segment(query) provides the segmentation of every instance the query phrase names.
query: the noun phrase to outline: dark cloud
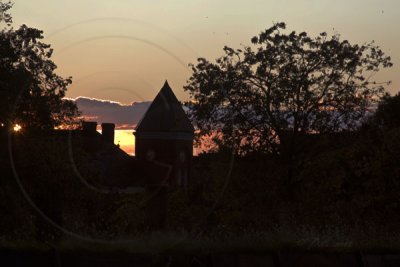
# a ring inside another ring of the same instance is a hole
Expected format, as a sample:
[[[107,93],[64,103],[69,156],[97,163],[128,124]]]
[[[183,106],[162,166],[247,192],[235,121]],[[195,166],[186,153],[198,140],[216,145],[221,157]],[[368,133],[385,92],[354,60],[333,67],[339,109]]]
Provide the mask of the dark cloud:
[[[86,97],[77,97],[79,98],[73,99],[76,103],[79,109],[87,120],[91,120],[96,121],[100,124],[101,123],[108,122],[115,123],[117,128],[122,129],[132,129],[140,120],[147,110],[151,103],[151,101],[141,102],[135,102],[129,105],[125,105],[120,103],[107,100],[103,100]]]

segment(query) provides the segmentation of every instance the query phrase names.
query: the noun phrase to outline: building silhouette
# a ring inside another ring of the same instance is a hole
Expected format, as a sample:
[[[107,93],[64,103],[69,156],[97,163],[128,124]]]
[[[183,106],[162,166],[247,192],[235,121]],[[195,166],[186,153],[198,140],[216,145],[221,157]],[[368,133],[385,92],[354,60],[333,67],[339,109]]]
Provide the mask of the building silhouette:
[[[185,187],[189,184],[192,167],[194,129],[187,115],[169,85],[167,80],[135,129],[135,157],[130,156],[114,144],[115,128],[114,123],[101,123],[102,133],[97,132],[97,122],[89,121],[83,121],[81,134],[84,139],[85,150],[89,152],[96,169],[100,170],[104,175],[103,185],[114,187],[156,186],[177,187]]]
[[[137,126],[135,133],[135,155],[139,161],[149,161],[170,167],[169,175],[167,183],[172,186],[181,186],[186,187],[189,182],[191,170],[193,150],[194,129],[180,103],[174,94],[167,81],[164,85]]]

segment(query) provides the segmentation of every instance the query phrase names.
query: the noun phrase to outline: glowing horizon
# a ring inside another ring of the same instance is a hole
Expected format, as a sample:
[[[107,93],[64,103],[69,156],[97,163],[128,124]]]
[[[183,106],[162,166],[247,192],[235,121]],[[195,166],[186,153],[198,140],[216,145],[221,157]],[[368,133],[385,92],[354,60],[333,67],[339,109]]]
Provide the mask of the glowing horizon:
[[[115,136],[114,143],[117,145],[128,154],[134,156],[135,154],[135,137],[133,134],[133,129],[125,130],[124,130],[119,129],[115,130]]]
[[[132,156],[135,156],[135,137],[133,134],[134,129],[116,129],[115,132],[114,144],[119,145],[120,148],[128,154]],[[193,155],[198,155],[199,151],[197,148],[194,148]],[[97,131],[101,133],[101,129]]]

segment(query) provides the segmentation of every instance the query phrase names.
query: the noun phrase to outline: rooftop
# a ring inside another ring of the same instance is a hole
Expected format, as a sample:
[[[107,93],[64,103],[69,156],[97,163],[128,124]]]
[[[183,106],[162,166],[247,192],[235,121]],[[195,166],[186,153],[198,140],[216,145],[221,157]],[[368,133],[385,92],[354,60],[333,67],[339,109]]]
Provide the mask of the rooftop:
[[[193,133],[194,129],[187,115],[183,109],[181,104],[176,97],[169,85],[167,81],[166,81],[160,91],[157,95],[147,111],[139,123],[136,128],[136,132],[170,132]]]

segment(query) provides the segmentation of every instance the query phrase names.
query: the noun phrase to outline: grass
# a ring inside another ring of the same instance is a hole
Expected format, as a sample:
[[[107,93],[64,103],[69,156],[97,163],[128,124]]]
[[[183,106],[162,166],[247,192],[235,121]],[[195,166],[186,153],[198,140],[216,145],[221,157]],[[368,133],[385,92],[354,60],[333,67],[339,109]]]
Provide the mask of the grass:
[[[44,251],[50,249],[55,248],[61,251],[70,252],[79,251],[109,253],[118,252],[132,254],[162,254],[166,253],[191,254],[228,253],[244,252],[255,253],[279,251],[301,251],[340,252],[344,253],[357,251],[384,252],[400,252],[400,233],[388,233],[378,236],[372,236],[362,235],[356,231],[350,232],[337,228],[325,228],[325,231],[318,231],[309,227],[302,227],[294,231],[288,228],[278,227],[270,231],[254,232],[250,231],[240,234],[226,232],[222,234],[214,235],[208,234],[196,235],[185,232],[159,232],[140,234],[129,239],[123,238],[115,238],[111,240],[79,240],[65,236],[58,242],[39,243],[34,241],[1,240],[0,245],[3,249],[16,250]]]

